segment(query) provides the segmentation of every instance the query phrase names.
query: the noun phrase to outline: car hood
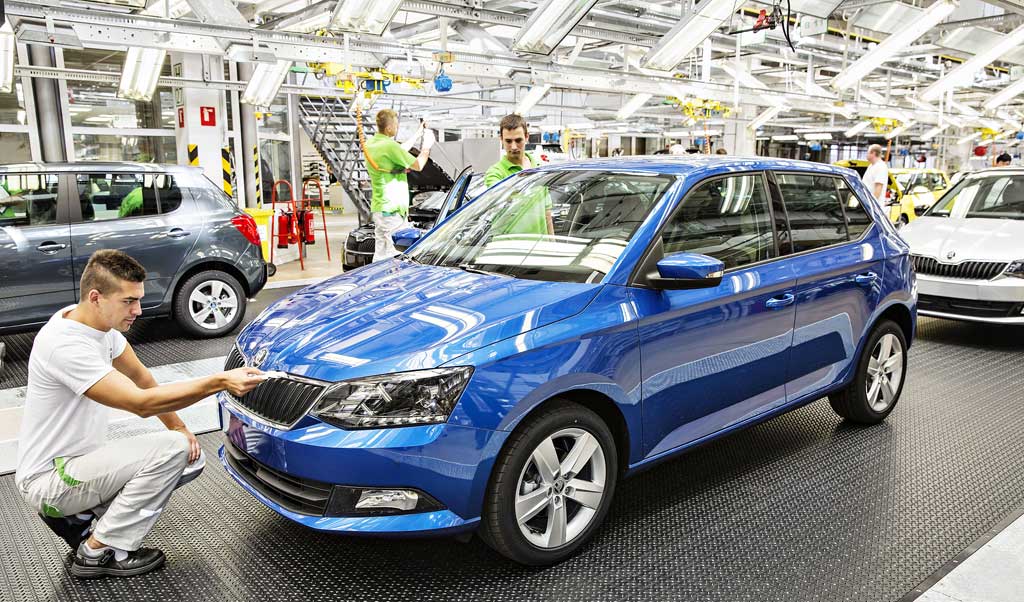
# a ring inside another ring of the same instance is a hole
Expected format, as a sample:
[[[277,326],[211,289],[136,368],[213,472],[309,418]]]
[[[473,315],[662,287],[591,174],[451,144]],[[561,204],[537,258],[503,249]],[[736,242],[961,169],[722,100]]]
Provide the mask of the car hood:
[[[1019,243],[1024,237],[1024,220],[976,218],[946,218],[925,216],[915,220],[900,230],[900,234],[911,247],[911,253],[949,261],[949,252],[955,253],[953,260],[957,262],[967,260],[990,261],[1010,261],[1024,258],[1024,251]]]
[[[238,346],[248,359],[264,348],[268,353],[260,368],[330,381],[391,372],[433,368],[471,351],[569,317],[582,311],[598,292],[601,284],[542,282],[466,272],[462,270],[421,265],[389,259],[305,288],[268,306],[238,337]]]

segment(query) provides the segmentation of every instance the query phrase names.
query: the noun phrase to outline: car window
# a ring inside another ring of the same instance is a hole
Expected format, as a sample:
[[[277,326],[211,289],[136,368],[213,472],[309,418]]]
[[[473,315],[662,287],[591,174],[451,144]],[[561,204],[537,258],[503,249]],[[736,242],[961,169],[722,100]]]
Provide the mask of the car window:
[[[168,174],[95,173],[76,175],[77,185],[82,214],[82,222],[103,221],[138,216],[155,216],[171,212],[179,208],[182,202],[182,194],[176,183],[174,176]]]
[[[954,212],[957,216],[971,218],[1014,219],[1024,219],[1024,175],[1005,175],[984,177],[968,178],[961,181],[937,202],[926,215],[938,217],[947,217]]]
[[[911,173],[900,173],[898,174],[894,174],[894,178],[900,190],[904,193],[911,193],[914,186],[918,185],[916,178],[917,174]]]
[[[848,235],[851,240],[859,238],[872,224],[872,219],[859,198],[843,178],[834,178],[834,183],[836,184],[840,200],[844,207],[847,227]]]
[[[930,179],[929,184],[929,189],[934,192],[935,191],[940,191],[946,188],[946,184],[945,180],[941,174],[937,173],[928,174]]]
[[[409,253],[410,259],[419,263],[489,272],[526,279],[565,282],[596,282],[610,270],[654,205],[676,180],[669,176],[631,174],[589,170],[560,170],[537,172],[520,172],[488,190],[421,240]]]
[[[845,216],[839,194],[833,177],[825,175],[780,173],[776,176],[788,215],[794,253],[811,250],[846,241],[848,236]]]
[[[768,206],[769,198],[760,173],[715,179],[698,185],[684,197],[661,235],[665,255],[682,252],[698,253],[714,257],[724,262],[726,269],[738,267],[773,258],[775,254],[774,236]]]
[[[53,224],[57,223],[58,193],[58,185],[59,177],[55,174],[0,174],[0,227],[9,226],[29,226]]]

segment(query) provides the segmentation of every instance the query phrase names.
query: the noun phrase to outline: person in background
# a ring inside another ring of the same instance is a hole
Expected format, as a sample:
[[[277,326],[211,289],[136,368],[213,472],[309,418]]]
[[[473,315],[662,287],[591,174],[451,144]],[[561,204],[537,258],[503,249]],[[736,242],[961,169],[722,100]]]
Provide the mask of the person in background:
[[[1012,162],[1012,158],[1009,154],[1005,152],[996,157],[995,164],[996,167],[1006,167],[1010,166]]]
[[[197,379],[160,385],[138,358],[124,335],[140,315],[146,271],[137,261],[121,251],[107,249],[92,253],[80,279],[80,302],[57,311],[35,336],[29,360],[24,413],[20,431],[15,485],[44,522],[74,550],[70,573],[79,578],[134,576],[162,567],[166,558],[161,550],[140,546],[163,512],[174,490],[200,475],[204,460],[199,442],[175,412],[224,390],[240,397],[265,380],[265,374],[254,368],[240,368]],[[111,441],[106,440],[110,407],[145,417],[156,416],[168,430]]]
[[[516,173],[540,165],[533,155],[524,150],[529,136],[527,123],[521,115],[513,113],[503,117],[499,125],[499,133],[505,153],[500,160],[487,170],[485,176],[485,185],[489,187]],[[502,217],[498,230],[506,234],[528,234],[539,235],[552,234],[554,230],[550,195],[538,189],[532,198],[518,200],[515,208]]]
[[[889,180],[889,175],[888,168],[882,157],[883,150],[881,146],[877,144],[873,144],[868,148],[867,159],[869,166],[862,177],[862,181],[874,198],[880,202],[884,203],[886,191]]]
[[[686,147],[685,153],[689,155],[698,154],[702,153],[701,152],[700,148],[696,146],[691,146],[687,148]]]
[[[375,247],[373,262],[391,258],[397,254],[391,235],[406,225],[410,199],[407,171],[420,171],[426,166],[430,151],[435,141],[434,133],[421,123],[415,135],[402,145],[395,140],[399,127],[399,118],[395,111],[385,108],[376,114],[377,133],[364,144],[365,165],[370,176],[372,188],[371,211],[372,220],[375,227]],[[418,156],[414,157],[409,151],[420,137],[422,138]]]

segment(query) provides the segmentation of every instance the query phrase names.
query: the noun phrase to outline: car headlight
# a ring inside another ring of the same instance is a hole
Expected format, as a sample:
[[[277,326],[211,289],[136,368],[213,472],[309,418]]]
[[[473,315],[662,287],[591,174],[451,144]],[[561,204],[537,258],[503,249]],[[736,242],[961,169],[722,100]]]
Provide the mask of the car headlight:
[[[1024,259],[1019,259],[1010,263],[1003,273],[1008,276],[1020,278],[1024,278]]]
[[[314,416],[333,425],[348,429],[413,426],[446,422],[473,373],[473,367],[454,367],[428,370],[414,371],[362,378],[338,383],[329,387],[312,412]]]

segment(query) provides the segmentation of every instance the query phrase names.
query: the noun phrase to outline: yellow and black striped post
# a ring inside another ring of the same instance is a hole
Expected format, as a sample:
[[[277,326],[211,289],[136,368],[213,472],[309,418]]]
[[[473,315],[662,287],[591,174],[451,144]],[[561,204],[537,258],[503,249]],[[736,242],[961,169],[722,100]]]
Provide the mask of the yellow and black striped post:
[[[258,145],[253,145],[253,161],[254,166],[253,175],[254,173],[255,196],[256,206],[261,208],[263,204],[262,201],[261,176],[260,161]]]
[[[188,161],[190,166],[199,167],[199,156],[198,145],[194,144],[189,144],[187,149],[188,153]]]
[[[230,197],[234,198],[233,187],[233,173],[232,156],[230,146],[226,146],[221,148],[222,166],[222,170],[223,188],[226,194]]]

